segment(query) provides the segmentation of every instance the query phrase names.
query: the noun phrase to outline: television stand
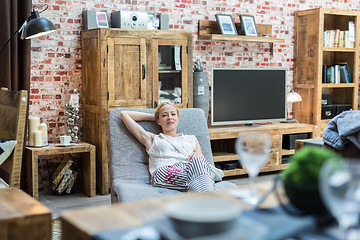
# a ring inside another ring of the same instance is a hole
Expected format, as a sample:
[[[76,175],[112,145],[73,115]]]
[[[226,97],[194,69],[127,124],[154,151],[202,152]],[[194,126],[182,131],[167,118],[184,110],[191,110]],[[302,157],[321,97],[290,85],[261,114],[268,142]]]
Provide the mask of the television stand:
[[[281,121],[281,123],[297,123],[299,122],[295,119],[288,119],[285,121]]]
[[[254,125],[258,127],[254,128],[245,126],[235,126],[209,127],[209,132],[210,138],[214,161],[217,166],[223,169],[224,175],[225,177],[236,176],[247,174],[247,171],[241,167],[238,161],[238,157],[235,152],[235,141],[237,138],[239,133],[253,131],[264,131],[270,134],[272,142],[272,148],[269,159],[265,166],[259,171],[262,172],[276,171],[284,169],[288,166],[287,160],[295,153],[295,149],[289,149],[289,141],[299,134],[304,134],[306,137],[302,139],[312,138],[318,136],[315,125],[298,123],[268,123],[270,124]],[[235,168],[229,169],[229,166],[235,166]]]

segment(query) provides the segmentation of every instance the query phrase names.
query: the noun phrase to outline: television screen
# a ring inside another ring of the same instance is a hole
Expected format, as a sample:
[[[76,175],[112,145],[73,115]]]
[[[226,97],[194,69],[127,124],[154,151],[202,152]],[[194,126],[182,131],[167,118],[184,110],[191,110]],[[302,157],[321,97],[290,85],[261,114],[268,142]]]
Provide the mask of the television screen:
[[[211,93],[211,125],[250,124],[255,123],[279,121],[285,121],[287,116],[286,109],[286,69],[247,69],[213,69]]]

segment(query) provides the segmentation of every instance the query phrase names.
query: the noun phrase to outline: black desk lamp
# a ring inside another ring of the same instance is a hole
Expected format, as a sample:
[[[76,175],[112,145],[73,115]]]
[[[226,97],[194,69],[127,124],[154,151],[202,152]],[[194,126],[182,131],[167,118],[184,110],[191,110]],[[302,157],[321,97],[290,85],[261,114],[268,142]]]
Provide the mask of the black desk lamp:
[[[50,21],[44,18],[40,18],[39,13],[34,7],[31,13],[31,15],[22,25],[16,32],[14,32],[5,44],[3,48],[1,49],[0,54],[1,55],[8,43],[9,43],[16,33],[21,33],[21,39],[29,39],[41,36],[46,34],[51,33],[56,31],[54,24]],[[45,4],[40,7],[35,7],[37,8],[41,8],[45,6],[47,7],[42,11],[40,12],[44,12],[48,7],[47,3]]]

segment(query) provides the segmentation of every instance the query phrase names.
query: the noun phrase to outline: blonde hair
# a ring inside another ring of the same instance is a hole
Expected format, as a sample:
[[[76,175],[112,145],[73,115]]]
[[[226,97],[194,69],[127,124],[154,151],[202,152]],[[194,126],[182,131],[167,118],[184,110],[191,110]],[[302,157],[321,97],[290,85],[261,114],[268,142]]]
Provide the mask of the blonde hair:
[[[175,108],[177,112],[178,117],[179,115],[179,110],[177,106],[175,106],[177,105],[171,102],[161,102],[163,103],[159,104],[155,110],[154,114],[155,120],[158,120],[159,118],[160,111],[161,107],[165,106],[166,105],[170,105],[174,107],[175,107]]]

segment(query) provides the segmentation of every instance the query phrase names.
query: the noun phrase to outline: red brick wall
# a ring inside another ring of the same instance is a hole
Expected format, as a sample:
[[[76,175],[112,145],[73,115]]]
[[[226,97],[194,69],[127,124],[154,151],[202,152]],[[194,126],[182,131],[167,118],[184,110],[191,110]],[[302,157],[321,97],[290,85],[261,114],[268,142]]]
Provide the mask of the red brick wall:
[[[76,88],[80,89],[81,79],[81,59],[80,34],[82,27],[82,11],[87,9],[92,10],[107,10],[111,11],[122,10],[154,11],[158,13],[166,13],[170,15],[170,29],[193,31],[194,36],[193,47],[193,61],[199,58],[206,63],[205,70],[211,80],[211,68],[216,67],[285,67],[288,71],[288,82],[292,85],[293,75],[293,39],[294,11],[320,7],[353,10],[360,10],[360,4],[358,0],[258,0],[177,0],[173,1],[163,0],[152,1],[146,0],[67,0],[33,0],[33,4],[39,6],[45,3],[49,5],[49,9],[39,15],[52,21],[59,30],[55,33],[32,40],[31,85],[30,100],[30,115],[36,115],[41,117],[43,122],[47,123],[49,127],[49,140],[53,142],[58,141],[60,135],[65,133],[64,104],[69,100],[71,91]],[[231,14],[237,23],[239,20],[239,14],[249,14],[254,16],[257,23],[269,24],[273,25],[273,37],[285,38],[285,43],[273,45],[273,54],[271,50],[271,43],[256,43],[227,41],[221,42],[198,40],[198,20],[204,19],[215,20],[215,13]]]

